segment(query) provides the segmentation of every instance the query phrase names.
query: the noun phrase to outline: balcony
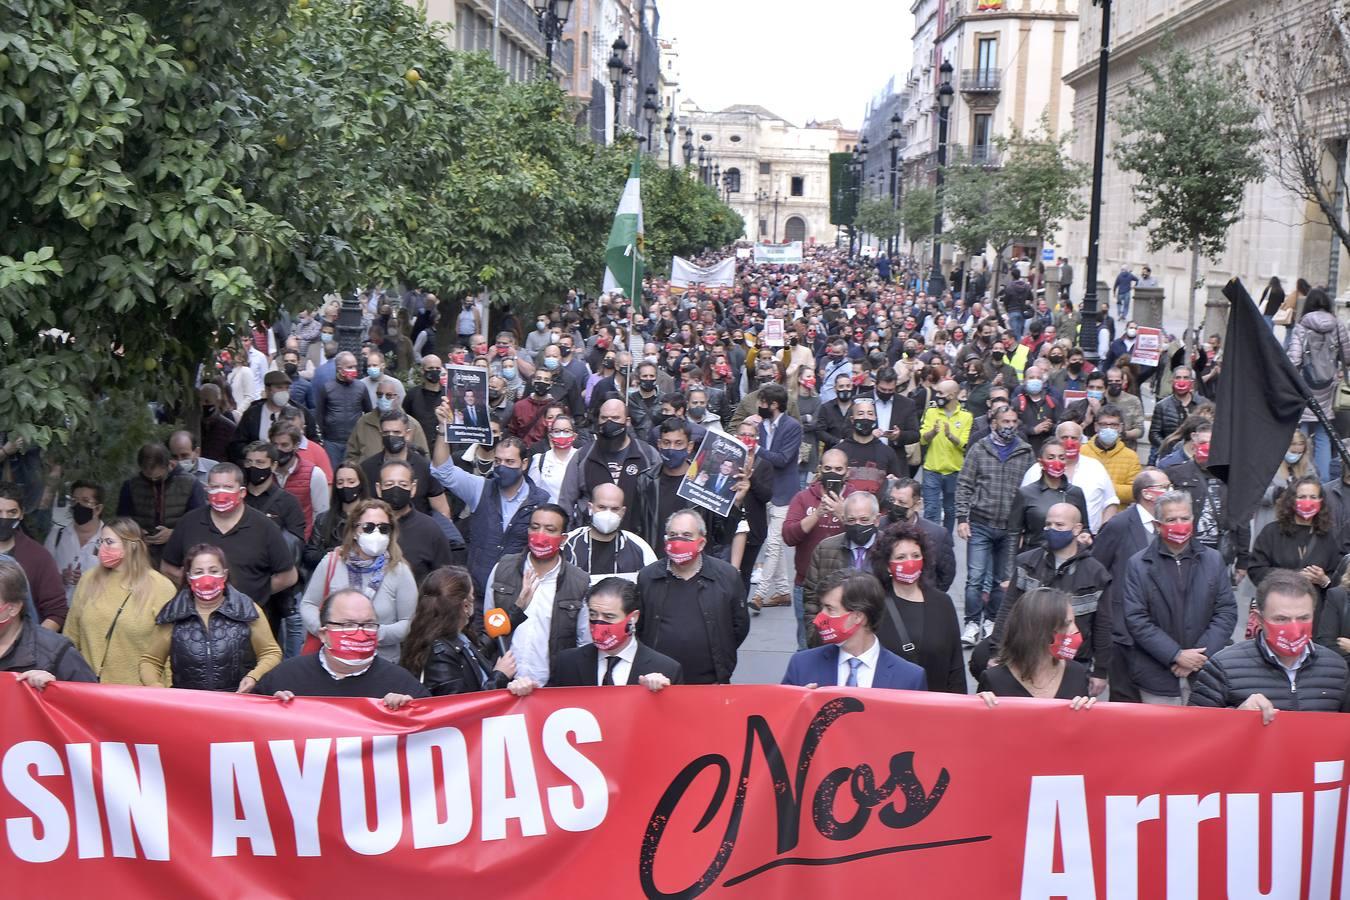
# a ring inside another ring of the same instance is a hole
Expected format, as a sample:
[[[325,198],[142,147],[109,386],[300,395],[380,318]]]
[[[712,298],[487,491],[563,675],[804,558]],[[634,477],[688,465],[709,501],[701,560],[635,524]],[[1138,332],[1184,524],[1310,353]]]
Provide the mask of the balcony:
[[[961,73],[960,88],[963,93],[987,94],[1000,92],[1001,86],[1001,71],[996,69],[963,69]]]
[[[969,163],[976,166],[989,167],[996,167],[1001,165],[1001,158],[997,147],[989,145],[970,147],[969,156]]]

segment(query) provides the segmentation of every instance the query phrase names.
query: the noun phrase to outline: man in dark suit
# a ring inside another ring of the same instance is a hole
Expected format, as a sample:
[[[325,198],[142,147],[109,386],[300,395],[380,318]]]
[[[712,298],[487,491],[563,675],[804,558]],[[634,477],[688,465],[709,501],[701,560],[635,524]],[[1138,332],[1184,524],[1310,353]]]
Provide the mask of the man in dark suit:
[[[730,498],[734,496],[736,489],[736,485],[739,480],[739,473],[734,459],[725,459],[720,463],[717,473],[708,475],[706,487],[724,497]]]
[[[790,660],[782,684],[812,688],[827,686],[899,689],[925,691],[927,687],[925,670],[882,647],[874,632],[883,617],[885,597],[880,584],[871,573],[842,568],[828,579],[820,598],[820,611],[814,622],[816,632],[823,642],[822,646],[796,652]]]
[[[791,604],[795,574],[795,558],[787,549],[782,536],[782,529],[790,502],[800,488],[799,462],[803,431],[799,421],[788,414],[788,393],[783,385],[775,383],[760,387],[757,405],[759,420],[756,458],[770,465],[773,470],[773,489],[768,508],[766,537],[759,561],[763,579],[754,602],[762,606],[778,606]]]
[[[684,681],[682,667],[677,661],[642,645],[635,636],[639,615],[637,590],[632,582],[620,577],[608,577],[594,585],[587,599],[593,643],[562,651],[551,667],[547,687],[562,687],[629,685],[640,684],[654,692]],[[507,686],[515,696],[527,696],[537,685],[529,679],[518,679]]]
[[[1114,702],[1141,702],[1141,698],[1130,674],[1126,651],[1132,642],[1125,624],[1122,594],[1127,564],[1130,558],[1151,544],[1155,535],[1154,516],[1157,499],[1172,488],[1166,473],[1154,467],[1144,467],[1131,483],[1136,502],[1120,514],[1107,521],[1095,537],[1091,550],[1092,556],[1111,573],[1111,582],[1102,598],[1112,611],[1113,650],[1109,672],[1109,699]]]

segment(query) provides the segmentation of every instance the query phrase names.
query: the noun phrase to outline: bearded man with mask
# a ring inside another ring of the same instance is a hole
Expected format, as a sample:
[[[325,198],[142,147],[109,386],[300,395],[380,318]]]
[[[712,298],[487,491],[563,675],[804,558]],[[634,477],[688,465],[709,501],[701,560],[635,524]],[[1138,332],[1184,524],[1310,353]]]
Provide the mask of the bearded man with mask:
[[[544,415],[554,400],[550,393],[554,383],[554,370],[543,368],[535,371],[531,379],[529,394],[516,400],[511,418],[507,425],[507,432],[523,440],[526,446],[531,446],[544,439],[548,426]]]
[[[444,371],[440,357],[435,355],[426,355],[421,358],[421,381],[417,388],[407,390],[401,408],[420,425],[425,435],[435,430],[437,426],[435,411],[440,404],[444,396],[442,381]]]
[[[517,663],[517,678],[547,685],[552,663],[562,652],[585,644],[589,639],[589,621],[583,610],[590,583],[586,572],[566,561],[560,551],[567,536],[568,516],[561,507],[547,502],[536,506],[529,519],[526,550],[502,556],[488,575],[486,598],[509,615],[512,625],[511,648]]]
[[[642,495],[639,486],[642,474],[649,471],[662,460],[656,450],[630,433],[627,409],[622,399],[611,398],[600,405],[594,441],[569,461],[559,493],[559,505],[580,521],[586,515],[585,500],[598,484],[617,484],[624,493],[626,511],[621,527],[642,534],[647,522],[647,504],[651,498]]]
[[[380,474],[385,464],[396,461],[407,463],[413,473],[415,488],[409,501],[419,512],[429,515],[434,511],[449,519],[452,513],[444,488],[431,474],[428,457],[412,445],[410,428],[412,424],[408,415],[396,409],[380,413],[381,451],[366,458],[360,464],[369,484],[379,485]],[[396,512],[401,511],[399,507],[394,507]]]
[[[1209,657],[1196,674],[1187,704],[1193,706],[1260,711],[1264,725],[1269,725],[1280,711],[1350,712],[1350,688],[1347,681],[1347,664],[1336,652],[1311,641],[1317,591],[1303,574],[1287,570],[1273,570],[1262,582],[1256,595],[1256,609],[1262,627],[1255,638],[1225,647]]]

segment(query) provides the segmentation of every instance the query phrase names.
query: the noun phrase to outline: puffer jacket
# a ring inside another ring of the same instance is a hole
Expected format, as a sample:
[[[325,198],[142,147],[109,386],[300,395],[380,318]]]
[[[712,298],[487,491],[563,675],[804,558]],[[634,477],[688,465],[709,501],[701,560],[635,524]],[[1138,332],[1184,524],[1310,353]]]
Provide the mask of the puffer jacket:
[[[1329,312],[1317,310],[1303,316],[1292,330],[1288,348],[1288,355],[1296,371],[1302,366],[1305,345],[1311,332],[1322,334],[1336,333],[1330,342],[1329,352],[1339,356],[1339,366],[1350,368],[1350,331]],[[1335,379],[1325,388],[1311,390],[1313,396],[1325,411],[1332,409],[1334,396],[1340,379]],[[1301,422],[1317,422],[1316,415],[1306,408],[1301,418]]]
[[[232,692],[256,664],[249,628],[259,614],[253,601],[232,586],[226,586],[227,597],[203,624],[191,592],[185,588],[160,611],[155,621],[161,625],[171,625],[173,629],[170,657],[174,687]]]
[[[1286,670],[1266,644],[1263,634],[1254,639],[1241,642],[1225,648],[1212,656],[1193,677],[1189,706],[1236,708],[1255,692],[1264,695],[1276,709],[1284,711],[1350,712],[1350,690],[1347,686],[1347,664],[1338,654],[1315,644],[1309,644],[1309,652],[1294,674],[1292,684]]]

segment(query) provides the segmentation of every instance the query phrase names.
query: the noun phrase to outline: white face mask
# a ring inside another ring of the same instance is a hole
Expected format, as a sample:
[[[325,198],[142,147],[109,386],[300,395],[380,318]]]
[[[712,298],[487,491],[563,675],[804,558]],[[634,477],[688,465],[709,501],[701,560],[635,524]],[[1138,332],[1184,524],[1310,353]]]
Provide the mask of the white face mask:
[[[592,524],[594,528],[602,534],[608,535],[613,533],[619,529],[622,519],[618,513],[607,510],[599,510],[592,513]]]
[[[390,536],[376,532],[362,533],[358,536],[358,545],[363,553],[371,557],[377,557],[385,553],[389,545]]]
[[[290,395],[288,391],[277,391],[272,393],[270,397],[271,401],[274,406],[282,407],[288,404],[290,399]]]

